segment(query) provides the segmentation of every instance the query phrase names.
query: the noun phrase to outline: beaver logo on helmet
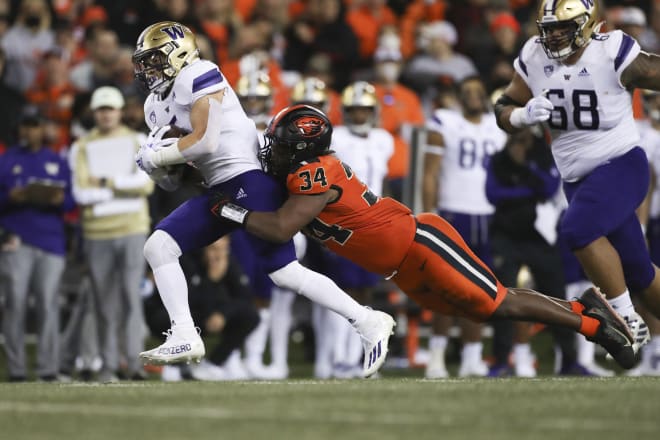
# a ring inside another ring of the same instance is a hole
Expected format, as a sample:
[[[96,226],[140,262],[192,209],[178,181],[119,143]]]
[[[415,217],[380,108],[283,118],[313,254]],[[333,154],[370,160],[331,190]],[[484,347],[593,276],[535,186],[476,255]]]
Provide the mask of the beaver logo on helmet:
[[[301,135],[305,137],[312,137],[316,136],[320,134],[324,128],[325,122],[322,118],[314,116],[304,116],[292,122],[298,130]]]

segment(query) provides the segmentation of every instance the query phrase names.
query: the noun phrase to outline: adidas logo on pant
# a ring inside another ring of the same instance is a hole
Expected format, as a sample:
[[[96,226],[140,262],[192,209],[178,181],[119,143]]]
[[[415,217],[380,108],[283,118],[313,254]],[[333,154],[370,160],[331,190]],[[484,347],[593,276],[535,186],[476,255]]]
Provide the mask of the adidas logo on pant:
[[[175,354],[184,353],[190,351],[191,351],[191,345],[189,343],[181,345],[172,347],[163,347],[159,348],[158,353],[159,354],[171,355]]]

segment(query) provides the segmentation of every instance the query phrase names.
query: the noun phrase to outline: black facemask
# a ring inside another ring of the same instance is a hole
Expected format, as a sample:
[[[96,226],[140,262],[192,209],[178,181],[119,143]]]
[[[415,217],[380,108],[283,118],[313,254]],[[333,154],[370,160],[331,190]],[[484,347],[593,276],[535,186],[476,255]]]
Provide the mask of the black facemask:
[[[28,15],[25,19],[25,25],[30,28],[35,28],[40,26],[41,21],[41,17],[38,15]]]

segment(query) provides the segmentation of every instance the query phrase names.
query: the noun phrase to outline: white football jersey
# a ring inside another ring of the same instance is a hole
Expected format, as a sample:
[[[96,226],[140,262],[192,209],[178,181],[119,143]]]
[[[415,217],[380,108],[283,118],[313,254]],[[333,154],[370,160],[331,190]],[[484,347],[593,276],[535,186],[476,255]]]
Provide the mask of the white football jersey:
[[[648,120],[638,122],[640,137],[640,145],[646,153],[650,166],[653,170],[656,176],[660,178],[660,132],[654,128]],[[651,197],[649,216],[651,218],[656,218],[660,217],[660,186],[657,182],[654,191]]]
[[[347,126],[336,126],[333,131],[330,149],[334,150],[337,157],[351,167],[361,181],[366,184],[375,195],[382,197],[383,183],[388,171],[388,162],[394,151],[394,141],[392,135],[384,129],[378,128],[371,129],[367,137],[358,136],[351,133]]]
[[[634,39],[621,31],[616,31],[595,35],[575,65],[566,65],[557,60],[552,60],[547,57],[537,37],[533,37],[525,43],[518,58],[514,60],[514,68],[527,84],[534,96],[538,96],[545,92],[547,97],[555,106],[548,123],[552,138],[552,151],[558,168],[564,180],[575,181],[583,177],[595,168],[613,158],[623,155],[639,143],[639,136],[633,117],[630,94],[620,82],[621,74],[640,52],[640,47]]]
[[[148,96],[144,104],[145,118],[150,129],[166,125],[173,125],[191,132],[190,113],[193,103],[198,99],[206,95],[225,90],[222,106],[221,123],[219,127],[210,127],[206,129],[220,130],[221,134],[218,149],[195,160],[193,164],[201,173],[209,186],[223,182],[250,170],[261,169],[257,156],[258,140],[255,125],[245,114],[235,93],[215,63],[205,60],[198,60],[181,69],[169,93],[165,98],[153,93]]]
[[[484,113],[479,123],[473,123],[465,119],[460,111],[437,109],[425,125],[428,130],[440,133],[444,140],[444,147],[428,146],[426,152],[443,155],[441,174],[439,179],[438,208],[459,213],[475,215],[486,215],[494,213],[494,208],[487,199],[485,192],[488,161],[493,154],[501,150],[506,143],[507,135],[497,125],[494,113]]]

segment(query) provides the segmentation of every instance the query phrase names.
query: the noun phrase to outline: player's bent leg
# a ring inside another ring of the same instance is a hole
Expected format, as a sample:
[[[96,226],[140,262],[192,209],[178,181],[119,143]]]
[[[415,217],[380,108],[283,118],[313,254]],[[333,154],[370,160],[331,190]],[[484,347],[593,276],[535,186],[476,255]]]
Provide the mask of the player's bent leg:
[[[395,325],[394,319],[389,315],[383,312],[372,310],[361,305],[344,292],[330,279],[322,275],[303,267],[298,261],[294,261],[269,274],[274,283],[278,286],[306,296],[311,300],[334,311],[350,321],[362,337],[365,354],[363,369],[364,376],[368,377],[377,372],[384,363],[388,350],[389,339]]]
[[[491,316],[490,320],[503,319],[510,319],[539,322],[552,325],[564,326],[575,330],[586,336],[588,340],[595,342],[603,346],[622,367],[628,369],[633,368],[639,360],[633,347],[634,338],[625,322],[611,307],[600,292],[594,288],[588,289],[578,301],[569,302],[548,297],[529,289],[517,289],[511,288],[503,301]]]
[[[199,361],[205,354],[204,344],[199,334],[199,330],[195,328],[190,312],[187,295],[187,282],[177,259],[181,256],[181,250],[176,242],[166,231],[156,230],[147,240],[144,247],[144,255],[152,270],[164,305],[172,322],[172,328],[165,333],[166,341],[158,347],[140,353],[139,357],[146,363],[159,364],[166,364],[182,362]]]

